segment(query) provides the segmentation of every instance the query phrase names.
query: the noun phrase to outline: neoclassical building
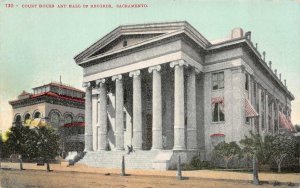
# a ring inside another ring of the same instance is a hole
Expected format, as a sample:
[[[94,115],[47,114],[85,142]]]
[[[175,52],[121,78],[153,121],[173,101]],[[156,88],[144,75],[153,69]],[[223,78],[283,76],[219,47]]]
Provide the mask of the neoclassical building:
[[[84,114],[85,102],[84,98],[85,94],[84,92],[71,86],[59,83],[51,82],[51,83],[33,88],[33,93],[29,93],[24,91],[18,96],[17,100],[8,101],[13,109],[13,126],[33,125],[37,125],[40,123],[45,123],[49,124],[61,134],[62,142],[61,150],[68,151],[75,151],[73,150],[83,151],[84,141]]]
[[[118,27],[90,46],[74,58],[77,65],[83,67],[83,85],[86,89],[85,112],[86,125],[85,130],[85,147],[86,155],[80,162],[93,166],[108,167],[120,167],[119,161],[127,149],[132,146],[135,152],[125,156],[129,168],[144,168],[167,169],[173,166],[179,154],[183,162],[188,162],[193,156],[197,155],[204,159],[209,159],[213,147],[221,141],[238,141],[252,130],[256,130],[263,134],[269,132],[273,133],[280,130],[294,131],[290,120],[291,108],[291,102],[294,98],[279,74],[271,67],[272,63],[266,64],[265,53],[261,55],[251,40],[251,32],[244,33],[240,27],[232,30],[228,37],[218,41],[209,41],[187,22],[171,22],[150,24],[128,25]]]

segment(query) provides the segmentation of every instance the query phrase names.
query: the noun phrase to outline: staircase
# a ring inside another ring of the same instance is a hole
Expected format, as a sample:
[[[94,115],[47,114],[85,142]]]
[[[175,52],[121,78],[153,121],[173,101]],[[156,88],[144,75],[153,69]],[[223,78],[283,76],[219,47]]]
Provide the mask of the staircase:
[[[83,158],[77,163],[81,164],[85,164],[89,166],[95,167],[112,168],[121,168],[122,157],[124,154],[125,160],[125,164],[126,168],[131,169],[159,169],[163,166],[165,168],[164,166],[165,165],[156,166],[157,162],[161,163],[160,164],[164,163],[168,163],[170,160],[173,152],[171,151],[165,151],[167,150],[161,151],[144,150],[142,151],[136,151],[129,154],[128,155],[126,151],[95,151],[87,152]],[[159,160],[156,158],[162,155],[163,152],[163,156],[168,156],[163,160]],[[166,169],[161,169],[162,170],[168,170]]]

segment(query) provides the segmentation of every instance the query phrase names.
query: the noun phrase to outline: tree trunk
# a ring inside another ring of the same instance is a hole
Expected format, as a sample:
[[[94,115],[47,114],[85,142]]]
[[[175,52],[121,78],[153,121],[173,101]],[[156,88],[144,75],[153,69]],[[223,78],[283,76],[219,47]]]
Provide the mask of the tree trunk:
[[[225,168],[228,169],[228,166],[229,160],[225,160]]]
[[[47,171],[48,172],[50,172],[50,165],[48,159],[46,163]]]
[[[255,185],[259,185],[258,168],[258,165],[257,160],[255,155],[253,155],[253,184]]]
[[[21,172],[23,169],[23,164],[21,155],[19,155],[18,158],[19,158],[20,168]]]
[[[281,161],[278,165],[278,173],[281,173]]]

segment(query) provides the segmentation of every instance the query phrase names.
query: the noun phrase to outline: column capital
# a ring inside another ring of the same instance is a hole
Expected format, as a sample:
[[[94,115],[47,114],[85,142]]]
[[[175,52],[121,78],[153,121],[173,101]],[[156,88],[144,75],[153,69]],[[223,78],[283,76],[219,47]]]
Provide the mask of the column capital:
[[[119,80],[121,80],[122,79],[122,75],[120,74],[118,75],[116,75],[112,76],[112,81]]]
[[[131,77],[136,77],[140,75],[140,70],[136,70],[129,73],[130,78]]]
[[[92,86],[91,82],[83,82],[82,87],[87,88],[91,87]]]
[[[103,84],[104,84],[106,80],[105,79],[104,77],[103,79],[99,79],[95,81],[97,87],[100,87],[101,82]]]
[[[153,66],[148,68],[148,72],[151,73],[155,70],[156,71],[160,71],[161,70],[161,66],[159,65],[155,65],[157,66]]]
[[[171,68],[175,68],[177,65],[180,66],[186,66],[187,68],[188,64],[183,60],[177,60],[172,62],[171,61],[170,66]]]

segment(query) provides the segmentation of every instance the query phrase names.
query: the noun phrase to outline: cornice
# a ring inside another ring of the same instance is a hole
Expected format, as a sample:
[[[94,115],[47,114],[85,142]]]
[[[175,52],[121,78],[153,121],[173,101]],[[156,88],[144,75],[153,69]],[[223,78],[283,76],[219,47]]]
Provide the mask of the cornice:
[[[11,104],[13,109],[29,106],[44,103],[46,103],[59,105],[76,108],[83,109],[85,108],[85,104],[80,102],[72,101],[68,100],[60,99],[54,97],[48,96],[43,96],[35,98],[30,98],[14,101],[10,101],[9,103]]]

